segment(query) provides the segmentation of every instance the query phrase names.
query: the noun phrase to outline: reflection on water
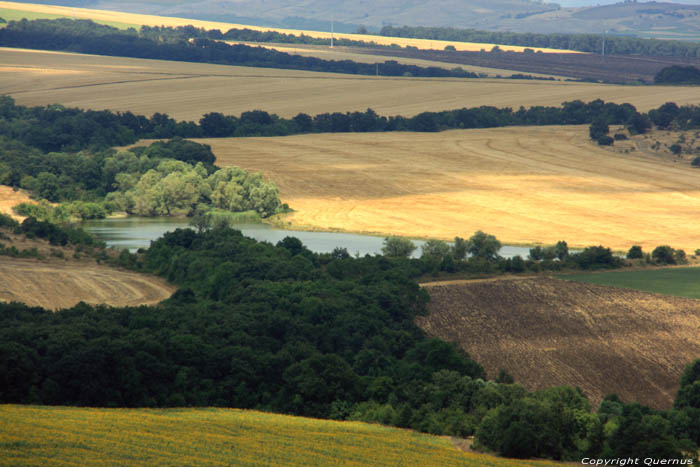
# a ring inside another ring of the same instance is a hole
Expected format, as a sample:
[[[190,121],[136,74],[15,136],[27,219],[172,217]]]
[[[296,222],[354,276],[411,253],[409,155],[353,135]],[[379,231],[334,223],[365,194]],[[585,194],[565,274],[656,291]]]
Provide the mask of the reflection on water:
[[[355,234],[327,232],[311,232],[280,229],[260,222],[259,224],[237,224],[233,227],[238,229],[246,236],[274,244],[286,237],[291,236],[299,238],[306,247],[317,253],[328,253],[337,247],[346,248],[351,255],[379,254],[385,237]],[[188,227],[188,220],[179,218],[146,218],[130,217],[124,218],[93,220],[84,222],[83,227],[110,246],[125,248],[134,251],[139,248],[146,248],[150,246],[150,242],[160,237],[166,232]],[[525,247],[504,246],[499,253],[506,257],[519,255],[526,257],[529,249]],[[425,242],[421,240],[412,240],[418,247],[414,253],[414,257],[420,256],[420,247]]]

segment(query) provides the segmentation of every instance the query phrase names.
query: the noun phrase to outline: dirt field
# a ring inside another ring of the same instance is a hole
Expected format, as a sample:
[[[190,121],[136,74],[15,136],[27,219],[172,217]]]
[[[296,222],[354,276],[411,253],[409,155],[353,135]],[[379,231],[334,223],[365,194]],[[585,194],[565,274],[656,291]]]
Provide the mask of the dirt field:
[[[700,356],[700,344],[697,331],[700,326],[700,301],[539,277],[522,280],[499,280],[427,287],[431,297],[429,316],[419,318],[419,324],[430,335],[458,343],[494,377],[500,368],[506,369],[519,383],[532,390],[559,385],[581,386],[595,409],[606,394],[615,393],[628,402],[636,401],[658,408],[670,408],[678,387],[680,375],[685,365]]]
[[[22,217],[17,215],[12,211],[12,207],[25,202],[30,202],[32,201],[24,190],[14,191],[10,186],[0,185],[0,213],[12,216],[16,219],[22,219]]]
[[[72,306],[81,301],[96,304],[103,303],[115,306],[134,306],[144,304],[154,304],[168,298],[176,289],[160,278],[115,269],[110,267],[80,262],[54,260],[49,262],[0,256],[0,301],[20,301],[32,306],[39,306],[49,309],[58,309]]]
[[[83,108],[119,110],[151,115],[156,112],[165,112],[177,119],[198,120],[206,113],[211,112],[238,115],[244,111],[259,109],[288,117],[304,112],[313,115],[326,112],[363,111],[370,107],[382,115],[413,115],[422,112],[488,105],[499,107],[511,106],[559,105],[563,102],[578,99],[589,101],[598,98],[619,103],[630,102],[642,111],[670,101],[687,104],[700,104],[700,94],[692,87],[659,87],[623,86],[562,82],[486,79],[435,79],[402,77],[398,78],[349,75],[134,59],[12,49],[0,49],[0,94],[8,94],[24,105],[44,105],[56,103]]]
[[[700,247],[700,190],[697,171],[686,162],[676,162],[640,153],[616,154],[590,143],[586,126],[558,127],[518,127],[478,130],[456,130],[433,134],[403,133],[302,135],[282,138],[208,139],[201,141],[211,145],[220,165],[236,165],[262,173],[280,185],[282,199],[297,211],[284,221],[314,229],[329,229],[451,239],[456,236],[467,237],[478,229],[496,235],[504,244],[553,244],[563,239],[571,246],[603,245],[625,251],[636,243],[648,251],[664,243],[691,252]]]
[[[225,32],[233,28],[240,29],[244,28],[261,31],[275,31],[286,34],[299,35],[303,34],[315,38],[330,38],[332,33],[314,31],[285,29],[253,26],[237,24],[158,16],[126,13],[111,11],[44,5],[9,2],[0,1],[0,8],[52,14],[78,19],[92,19],[97,21],[135,25],[144,25],[157,26],[162,25],[175,27],[188,25],[208,29],[218,29]],[[380,45],[386,45],[397,44],[403,47],[408,45],[424,49],[431,49],[442,50],[448,45],[453,45],[457,50],[478,51],[482,49],[490,50],[495,44],[456,42],[420,39],[400,38],[370,35],[362,35],[342,33],[335,33],[332,37],[361,41],[374,42]],[[525,47],[499,45],[502,50],[522,51]],[[555,49],[530,47],[536,51],[551,52]]]

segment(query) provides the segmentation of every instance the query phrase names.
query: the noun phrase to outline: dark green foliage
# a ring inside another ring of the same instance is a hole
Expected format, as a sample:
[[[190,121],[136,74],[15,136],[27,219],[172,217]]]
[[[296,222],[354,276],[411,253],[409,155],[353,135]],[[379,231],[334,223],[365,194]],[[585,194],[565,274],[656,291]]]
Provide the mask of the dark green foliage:
[[[680,155],[682,151],[682,148],[680,144],[676,143],[675,143],[670,146],[669,145],[669,150],[675,155]]]
[[[622,263],[622,260],[614,255],[610,249],[602,246],[594,246],[586,248],[580,253],[571,256],[574,262],[582,269],[600,269],[621,267]]]
[[[597,141],[603,136],[607,135],[609,131],[609,127],[607,121],[602,118],[596,118],[591,124],[589,128],[589,134],[590,138]]]
[[[651,127],[651,122],[648,116],[637,112],[636,112],[627,120],[627,128],[631,135],[638,134],[643,134],[647,132]]]
[[[652,259],[656,262],[662,264],[676,264],[676,261],[674,253],[676,251],[671,247],[667,245],[657,246],[652,252]]]
[[[613,137],[615,141],[619,141],[626,140],[628,139],[627,135],[626,135],[622,133],[615,133]]]
[[[700,84],[700,69],[693,66],[674,65],[662,69],[655,75],[654,80],[655,84]]]
[[[600,136],[597,140],[597,143],[602,146],[609,146],[613,144],[614,143],[614,139],[608,135],[602,135],[604,136]]]
[[[692,159],[691,166],[696,167],[700,167],[700,156],[696,156],[693,160]]]
[[[642,259],[644,256],[641,246],[635,245],[630,248],[626,256],[629,259]]]
[[[382,248],[382,254],[388,257],[404,257],[402,258],[410,257],[416,247],[410,239],[399,237],[385,237]]]

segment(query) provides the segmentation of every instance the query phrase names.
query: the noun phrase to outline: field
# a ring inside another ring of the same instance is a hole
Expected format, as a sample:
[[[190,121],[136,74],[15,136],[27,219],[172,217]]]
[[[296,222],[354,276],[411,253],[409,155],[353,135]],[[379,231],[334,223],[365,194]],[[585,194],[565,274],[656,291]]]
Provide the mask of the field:
[[[457,450],[449,439],[393,428],[356,422],[338,422],[231,409],[180,409],[158,410],[70,408],[2,405],[0,409],[0,465],[175,465],[476,465],[480,466],[559,465],[551,462],[516,461]]]
[[[176,289],[162,279],[155,277],[82,262],[56,260],[49,262],[0,256],[0,301],[18,301],[33,306],[40,306],[47,309],[57,309],[70,307],[81,301],[94,304],[106,304],[114,306],[135,306],[143,304],[155,304],[169,297]]]
[[[199,28],[212,29],[218,29],[225,32],[233,28],[240,29],[244,28],[261,31],[275,31],[286,34],[299,35],[303,34],[310,37],[330,39],[332,33],[326,32],[260,27],[237,24],[158,16],[127,13],[112,11],[45,5],[17,3],[0,1],[0,8],[23,11],[34,14],[41,13],[78,19],[90,19],[101,22],[111,22],[138,26],[142,25],[157,26],[163,25],[175,27],[179,26],[192,25]],[[448,45],[454,46],[456,50],[465,51],[478,51],[482,49],[489,50],[496,44],[459,42],[389,37],[373,35],[364,35],[341,33],[336,33],[332,35],[337,39],[346,39],[369,42],[388,46],[394,44],[404,47],[408,45],[422,49],[429,49],[442,50]],[[499,45],[502,50],[522,51],[525,47]],[[561,52],[561,50],[531,47],[534,51],[551,52]]]
[[[679,268],[669,268],[645,270],[623,271],[591,273],[561,275],[562,279],[585,283],[604,285],[615,287],[632,289],[655,293],[700,299],[700,268],[694,267],[690,268],[683,267]]]
[[[13,207],[19,204],[32,201],[24,190],[14,191],[11,187],[4,185],[0,185],[0,213],[12,216],[16,219],[21,219],[21,216],[16,215],[12,210]]]
[[[668,101],[686,104],[700,104],[700,95],[694,87],[662,87],[620,86],[583,83],[489,79],[443,79],[359,76],[286,70],[255,68],[97,56],[0,48],[0,94],[9,94],[21,105],[44,105],[56,103],[83,108],[119,110],[149,115],[162,111],[177,119],[198,120],[206,113],[215,112],[237,115],[244,111],[259,109],[287,117],[303,112],[312,115],[327,112],[363,111],[370,107],[382,115],[400,115],[411,116],[422,112],[488,105],[499,107],[512,107],[540,105],[559,105],[563,102],[577,99],[588,101],[599,98],[620,103],[629,102],[641,110],[657,107]]]
[[[280,185],[282,199],[297,211],[284,220],[298,227],[451,239],[456,236],[467,237],[478,229],[495,235],[506,244],[553,244],[563,239],[571,246],[603,245],[625,251],[636,243],[648,251],[664,243],[691,252],[700,246],[700,191],[695,170],[684,164],[640,153],[617,154],[590,143],[586,126],[518,127],[477,130],[454,130],[436,134],[402,133],[304,135],[276,138],[205,139],[200,141],[211,145],[220,165],[236,165],[262,173]]]
[[[700,301],[539,277],[504,280],[473,281],[461,284],[427,286],[431,297],[428,316],[419,318],[418,322],[430,335],[458,343],[494,377],[502,367],[528,389],[541,389],[558,385],[575,385],[585,391],[595,410],[605,395],[616,392],[626,402],[638,402],[658,408],[669,408],[675,396],[684,366],[700,356],[700,344],[697,331],[700,326]]]

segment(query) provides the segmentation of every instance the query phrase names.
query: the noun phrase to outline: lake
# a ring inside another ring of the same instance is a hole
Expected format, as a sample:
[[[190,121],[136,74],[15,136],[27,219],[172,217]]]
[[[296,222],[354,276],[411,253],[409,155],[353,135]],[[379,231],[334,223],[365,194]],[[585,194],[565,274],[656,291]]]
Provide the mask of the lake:
[[[274,244],[288,236],[296,237],[309,249],[318,253],[328,253],[337,247],[346,248],[351,255],[380,254],[384,237],[358,234],[329,232],[315,232],[288,230],[282,229],[263,223],[237,224],[233,227],[239,230],[246,236]],[[111,246],[118,248],[126,248],[132,251],[150,246],[150,242],[160,237],[165,233],[180,228],[187,228],[189,220],[180,218],[149,218],[130,217],[86,221],[82,224],[83,228]],[[525,258],[529,251],[529,247],[505,246],[500,251],[501,256],[508,257],[519,255]],[[420,248],[425,242],[421,240],[412,240],[417,248],[412,256],[419,257],[421,253]]]

